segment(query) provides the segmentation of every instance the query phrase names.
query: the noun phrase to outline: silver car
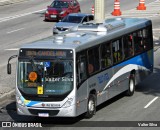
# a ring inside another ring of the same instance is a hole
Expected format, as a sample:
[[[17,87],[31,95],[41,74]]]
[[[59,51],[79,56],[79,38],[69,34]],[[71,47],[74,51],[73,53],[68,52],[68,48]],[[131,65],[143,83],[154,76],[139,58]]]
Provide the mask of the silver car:
[[[58,34],[69,30],[73,27],[78,26],[78,24],[79,24],[90,21],[94,19],[94,16],[92,14],[78,13],[73,13],[69,14],[60,21],[61,22],[56,23],[54,27],[53,28],[53,35],[56,34]]]

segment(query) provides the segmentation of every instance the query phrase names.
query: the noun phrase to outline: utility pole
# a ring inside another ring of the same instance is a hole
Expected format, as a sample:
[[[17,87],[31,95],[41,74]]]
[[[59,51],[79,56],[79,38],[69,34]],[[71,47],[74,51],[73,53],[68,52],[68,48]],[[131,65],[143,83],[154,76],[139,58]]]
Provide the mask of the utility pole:
[[[98,23],[103,23],[105,19],[105,0],[95,0],[95,4],[94,9],[95,7],[94,12],[94,17],[96,18],[94,18],[97,24]]]

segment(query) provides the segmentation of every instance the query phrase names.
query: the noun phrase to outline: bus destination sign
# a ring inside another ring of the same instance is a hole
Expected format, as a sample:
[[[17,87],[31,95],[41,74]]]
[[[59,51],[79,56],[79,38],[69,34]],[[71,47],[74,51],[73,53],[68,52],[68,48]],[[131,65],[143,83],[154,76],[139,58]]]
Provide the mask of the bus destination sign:
[[[38,49],[21,49],[20,52],[20,56],[27,56],[31,57],[29,56],[36,57],[56,57],[67,58],[71,58],[72,56],[72,51],[70,50],[44,50],[40,49],[42,50]]]

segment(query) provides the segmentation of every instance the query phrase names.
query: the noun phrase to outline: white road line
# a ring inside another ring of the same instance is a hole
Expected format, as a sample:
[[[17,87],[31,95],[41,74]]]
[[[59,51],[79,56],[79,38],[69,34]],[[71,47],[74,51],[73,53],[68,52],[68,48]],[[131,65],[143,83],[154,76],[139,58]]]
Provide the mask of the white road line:
[[[154,31],[160,31],[160,28],[156,28],[154,29],[152,30]]]
[[[154,101],[158,99],[158,97],[156,97],[148,103],[144,108],[148,108]]]
[[[9,0],[1,0],[0,2],[4,2]]]
[[[45,9],[41,9],[43,10],[39,10],[35,11],[22,14],[12,16],[1,18],[0,19],[0,23],[3,22],[7,21],[21,17],[25,16],[36,13],[41,12],[47,10]]]
[[[19,50],[19,48],[12,48],[10,49],[4,49],[7,50],[11,51],[14,50]]]
[[[155,40],[159,40],[159,38],[153,35],[153,39]]]
[[[25,28],[21,28],[7,32],[7,34],[8,34],[19,31],[24,29]]]

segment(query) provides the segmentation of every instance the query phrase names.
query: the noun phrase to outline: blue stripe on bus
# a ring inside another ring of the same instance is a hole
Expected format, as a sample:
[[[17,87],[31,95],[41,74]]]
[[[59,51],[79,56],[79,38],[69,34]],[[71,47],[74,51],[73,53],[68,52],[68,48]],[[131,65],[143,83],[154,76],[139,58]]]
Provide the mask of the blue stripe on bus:
[[[36,104],[40,103],[42,102],[36,101],[26,100],[22,95],[20,98],[24,104],[28,107],[30,107]]]
[[[41,102],[36,101],[30,101],[30,103],[26,105],[28,106],[26,107],[30,107]]]

